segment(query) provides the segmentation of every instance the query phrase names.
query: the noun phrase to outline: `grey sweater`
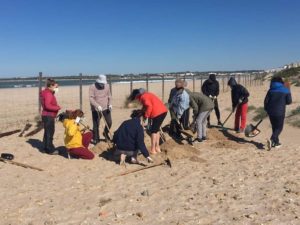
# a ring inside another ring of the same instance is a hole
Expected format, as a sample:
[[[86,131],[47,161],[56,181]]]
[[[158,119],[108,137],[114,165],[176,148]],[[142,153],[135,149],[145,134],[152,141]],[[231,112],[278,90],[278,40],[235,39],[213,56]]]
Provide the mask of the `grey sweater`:
[[[97,89],[97,88],[94,83],[93,85],[90,86],[89,91],[89,98],[92,111],[95,111],[99,105],[100,106],[101,106],[103,110],[109,109],[108,108],[108,106],[111,105],[111,94],[110,89],[108,84],[105,84],[103,89]]]

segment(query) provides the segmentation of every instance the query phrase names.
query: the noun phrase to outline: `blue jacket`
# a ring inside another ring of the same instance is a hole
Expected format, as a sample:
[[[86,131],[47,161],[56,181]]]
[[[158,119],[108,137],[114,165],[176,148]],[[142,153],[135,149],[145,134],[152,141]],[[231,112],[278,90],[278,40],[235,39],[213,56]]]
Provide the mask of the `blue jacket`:
[[[124,121],[121,125],[115,132],[113,137],[113,141],[116,145],[118,149],[125,151],[135,151],[140,150],[144,157],[148,157],[150,155],[149,154],[144,142],[144,131],[139,118],[135,118],[128,120]]]
[[[265,98],[264,103],[264,108],[270,116],[284,116],[285,114],[286,105],[290,104],[292,103],[292,99],[291,94],[288,88],[285,87],[283,83],[277,82],[271,82],[270,88]]]
[[[171,101],[171,105],[170,107],[175,113],[178,118],[180,118],[183,114],[185,110],[189,109],[190,99],[189,94],[183,89],[181,89],[176,92]]]

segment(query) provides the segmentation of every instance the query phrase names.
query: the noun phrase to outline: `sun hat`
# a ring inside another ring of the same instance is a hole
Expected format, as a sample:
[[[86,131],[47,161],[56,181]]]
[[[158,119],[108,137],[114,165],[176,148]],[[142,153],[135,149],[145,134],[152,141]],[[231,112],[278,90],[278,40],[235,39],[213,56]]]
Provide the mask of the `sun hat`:
[[[98,76],[98,79],[96,79],[97,84],[98,83],[107,84],[107,80],[105,75],[102,74]]]

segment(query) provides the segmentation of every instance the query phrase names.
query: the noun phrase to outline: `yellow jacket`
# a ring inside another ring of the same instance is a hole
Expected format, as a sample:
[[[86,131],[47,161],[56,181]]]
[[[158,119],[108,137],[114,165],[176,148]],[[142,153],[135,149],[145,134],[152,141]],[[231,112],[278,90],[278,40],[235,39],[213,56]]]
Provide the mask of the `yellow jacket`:
[[[76,148],[83,147],[82,142],[82,135],[80,130],[80,126],[76,124],[74,119],[65,119],[63,123],[63,125],[65,128],[64,140],[66,148],[70,149],[72,148]]]

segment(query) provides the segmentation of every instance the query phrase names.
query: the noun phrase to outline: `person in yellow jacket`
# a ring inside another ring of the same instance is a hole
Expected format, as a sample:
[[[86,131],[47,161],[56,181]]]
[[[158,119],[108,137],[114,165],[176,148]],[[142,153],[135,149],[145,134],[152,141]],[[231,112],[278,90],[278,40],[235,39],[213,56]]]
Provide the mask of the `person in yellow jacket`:
[[[59,114],[58,119],[62,122],[65,129],[64,139],[65,145],[67,149],[71,156],[78,158],[86,159],[90,160],[94,158],[94,154],[88,149],[88,147],[93,135],[91,131],[85,132],[86,131],[80,129],[79,123],[81,119],[83,116],[83,112],[80,110],[77,110],[73,111],[68,111],[64,113]]]

